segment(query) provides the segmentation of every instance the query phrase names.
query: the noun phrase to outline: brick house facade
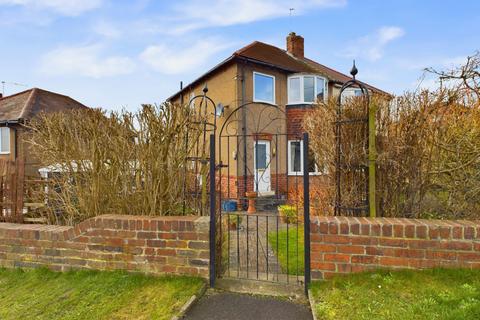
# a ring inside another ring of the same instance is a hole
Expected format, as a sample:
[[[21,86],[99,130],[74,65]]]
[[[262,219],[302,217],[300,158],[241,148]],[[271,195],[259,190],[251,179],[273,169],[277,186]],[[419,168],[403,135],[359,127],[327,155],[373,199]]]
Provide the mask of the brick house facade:
[[[286,195],[289,191],[289,186],[296,184],[301,171],[303,157],[300,151],[302,147],[303,120],[305,116],[317,102],[339,94],[340,88],[350,77],[305,57],[304,52],[304,38],[292,32],[286,38],[286,50],[264,43],[256,41],[236,51],[229,57],[170,97],[167,101],[180,104],[187,104],[193,96],[201,95],[204,87],[208,85],[208,95],[215,103],[224,106],[224,113],[216,119],[217,127],[216,162],[227,166],[218,174],[223,198],[238,199],[244,196],[245,191],[254,191],[265,194]],[[251,155],[256,153],[258,147],[257,141],[261,142],[263,150],[262,156],[267,157],[268,181],[262,183],[262,188],[258,177],[258,170]],[[262,120],[254,118],[266,118],[264,110],[266,104],[274,106],[283,114],[283,119],[278,119],[268,124],[257,126]],[[253,137],[249,140],[240,137],[240,143],[232,147],[233,137],[225,137],[225,132],[221,129],[226,123],[234,119],[236,124],[230,124],[238,136],[242,134]],[[239,107],[246,104],[252,119],[247,117],[241,118]],[[364,84],[372,92],[387,94],[372,86]],[[357,95],[357,88],[351,88],[344,94]],[[319,176],[322,172],[315,172],[311,177]],[[247,165],[239,164],[241,159]],[[256,126],[249,122],[257,121]]]

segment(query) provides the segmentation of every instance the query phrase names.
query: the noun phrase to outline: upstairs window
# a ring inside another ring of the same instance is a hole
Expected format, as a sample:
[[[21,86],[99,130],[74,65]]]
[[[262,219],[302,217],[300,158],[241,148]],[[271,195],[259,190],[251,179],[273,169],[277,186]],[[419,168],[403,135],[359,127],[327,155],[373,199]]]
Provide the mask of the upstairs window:
[[[317,100],[324,101],[326,97],[326,80],[322,77],[310,75],[295,75],[288,78],[288,104],[310,104],[316,102]]]
[[[1,127],[0,130],[0,154],[9,154],[10,152],[10,128],[6,127]]]
[[[256,102],[263,102],[273,104],[275,104],[275,77],[270,75],[254,72],[253,75],[253,100]]]

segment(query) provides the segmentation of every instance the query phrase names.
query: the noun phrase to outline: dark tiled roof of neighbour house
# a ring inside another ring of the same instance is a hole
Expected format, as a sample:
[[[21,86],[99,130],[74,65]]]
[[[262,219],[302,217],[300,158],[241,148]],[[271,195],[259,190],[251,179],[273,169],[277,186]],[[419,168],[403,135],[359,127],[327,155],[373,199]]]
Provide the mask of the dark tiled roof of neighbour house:
[[[336,82],[342,84],[352,79],[351,77],[319,63],[307,58],[298,58],[291,55],[287,51],[265,43],[256,41],[236,51],[229,57],[182,89],[167,99],[172,100],[183,91],[203,80],[226,64],[236,59],[249,61],[267,65],[293,73],[298,72],[310,72],[323,75],[330,81]],[[375,92],[383,94],[389,94],[375,87],[362,82],[366,87]]]
[[[87,108],[86,106],[75,100],[67,96],[52,92],[37,88],[32,88],[0,99],[0,123],[11,122],[13,123],[22,121],[31,118],[42,111],[49,112],[53,112],[78,108]]]

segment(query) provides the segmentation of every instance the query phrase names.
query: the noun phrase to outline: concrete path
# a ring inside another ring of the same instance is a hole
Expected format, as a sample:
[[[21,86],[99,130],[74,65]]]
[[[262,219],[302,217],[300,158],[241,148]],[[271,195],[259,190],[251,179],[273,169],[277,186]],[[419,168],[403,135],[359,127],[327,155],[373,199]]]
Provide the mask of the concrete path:
[[[200,299],[187,313],[184,319],[191,320],[250,320],[254,319],[263,320],[312,320],[311,311],[307,306],[280,299],[223,292],[208,292],[205,296]]]
[[[279,231],[287,229],[287,224],[283,223],[276,212],[259,212],[255,214],[237,213],[228,215],[224,213],[225,223],[237,220],[237,216],[240,216],[242,221],[238,229],[224,231],[226,240],[226,248],[228,255],[223,276],[230,278],[237,278],[272,281],[286,283],[299,283],[303,281],[303,265],[297,265],[294,270],[288,270],[288,276],[286,270],[281,269],[278,259],[275,253],[279,248],[272,248],[271,244],[268,240],[268,235],[272,233],[275,234]],[[297,225],[291,223],[288,227],[290,235],[290,242],[293,238],[298,240],[303,238],[303,234],[299,234]],[[289,242],[290,254],[290,258],[299,261],[295,255],[298,255],[297,244]]]

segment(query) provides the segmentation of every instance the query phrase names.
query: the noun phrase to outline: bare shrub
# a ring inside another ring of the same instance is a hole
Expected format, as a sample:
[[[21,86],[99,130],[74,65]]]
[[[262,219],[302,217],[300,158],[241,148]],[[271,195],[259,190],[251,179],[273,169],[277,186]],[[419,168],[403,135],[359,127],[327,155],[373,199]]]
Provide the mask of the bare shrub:
[[[195,146],[200,131],[191,121],[191,108],[168,104],[161,105],[144,105],[138,112],[134,113],[124,111],[107,113],[100,110],[80,110],[42,115],[29,124],[30,134],[28,139],[32,153],[45,166],[52,170],[48,193],[40,192],[38,201],[48,202],[46,217],[50,223],[71,225],[86,218],[102,214],[163,215],[181,214],[184,196],[183,182],[196,183],[196,177],[192,179],[187,163],[187,157]]]
[[[321,205],[329,215],[333,210],[333,206],[335,195],[336,180],[335,176],[336,170],[335,162],[336,158],[336,139],[335,122],[337,119],[337,103],[336,97],[332,97],[328,102],[320,104],[309,113],[304,121],[304,126],[311,138],[311,148],[314,152],[316,162],[326,173],[322,180],[312,181],[311,190],[317,190],[326,189],[322,194],[322,201],[329,201],[329,206]],[[361,205],[361,194],[365,192],[365,182],[363,173],[358,168],[359,165],[367,165],[367,155],[365,151],[365,146],[367,142],[367,133],[362,122],[353,121],[340,127],[340,138],[342,142],[342,165],[341,169],[342,202],[345,206],[352,207],[357,207]],[[365,110],[361,108],[362,102],[360,98],[353,98],[346,100],[342,107],[341,120],[361,119],[365,117]]]
[[[442,77],[442,86],[433,91],[424,90],[390,98],[382,96],[372,96],[371,107],[376,108],[377,176],[377,209],[382,216],[398,217],[445,218],[480,218],[480,108],[478,98],[478,76],[480,68],[478,53],[475,57],[468,57],[466,65],[453,70],[444,72],[429,70]],[[328,166],[329,193],[330,197],[329,201],[333,206],[335,182],[335,138],[336,100],[332,99],[327,103],[320,105],[311,112],[304,122],[305,129],[310,133],[312,148],[320,165]],[[343,161],[347,165],[357,163],[367,164],[367,155],[364,150],[365,133],[356,126],[345,126],[341,132]],[[342,174],[342,182],[350,181],[342,191],[343,197],[342,202],[353,207],[364,193],[353,180],[363,178],[346,175],[352,170],[345,170]],[[343,106],[345,119],[353,119],[364,113],[361,99],[356,98],[349,101]],[[447,81],[452,81],[452,85],[446,85]]]

